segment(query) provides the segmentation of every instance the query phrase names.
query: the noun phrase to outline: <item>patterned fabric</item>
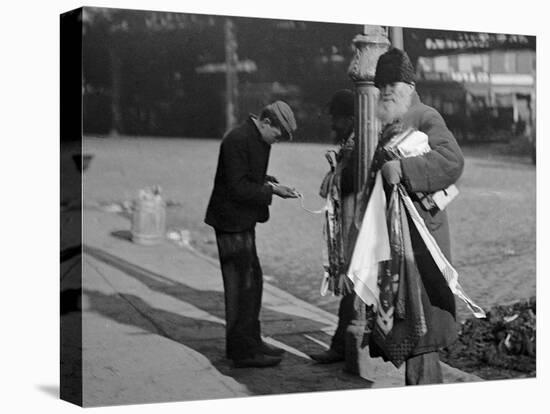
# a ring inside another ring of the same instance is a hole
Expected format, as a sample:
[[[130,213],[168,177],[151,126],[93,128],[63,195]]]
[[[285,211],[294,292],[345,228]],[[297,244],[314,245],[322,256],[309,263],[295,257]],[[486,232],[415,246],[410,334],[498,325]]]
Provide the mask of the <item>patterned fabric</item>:
[[[355,217],[355,228],[359,229],[361,226],[361,222],[365,213],[370,196],[374,188],[377,174],[385,162],[391,159],[384,147],[393,136],[403,131],[403,125],[399,121],[387,125],[380,131],[378,143],[369,167],[367,178],[361,192],[361,196],[356,206]],[[353,237],[357,237],[357,233],[352,236],[352,244],[354,241]]]
[[[353,284],[355,293],[359,296],[364,303],[369,306],[377,306],[379,299],[380,287],[377,280],[379,269],[379,263],[387,261],[391,259],[390,243],[386,221],[386,200],[383,188],[381,174],[377,173],[375,181],[375,185],[369,200],[354,248],[353,253],[347,275]]]
[[[476,318],[485,318],[486,314],[483,309],[474,303],[464,291],[458,281],[458,273],[450,263],[441,251],[435,240],[426,227],[424,222],[418,213],[412,201],[403,187],[401,185],[399,191],[407,209],[415,225],[433,259],[447,283],[453,294],[463,301]]]
[[[348,262],[347,254],[348,228],[353,218],[346,220],[346,203],[349,202],[343,194],[342,187],[342,178],[343,170],[349,161],[350,154],[354,147],[354,134],[352,133],[341,145],[338,152],[328,151],[325,155],[331,168],[323,180],[320,190],[320,195],[326,198],[326,205],[324,210],[325,216],[323,231],[325,242],[323,249],[323,265],[324,273],[321,288],[321,294],[324,295],[329,291],[336,295],[345,295],[353,292],[353,287],[350,282],[345,276]]]
[[[398,291],[400,284],[400,274],[404,274],[404,265],[403,236],[401,230],[401,213],[398,196],[397,189],[394,185],[394,189],[389,203],[387,215],[387,224],[389,231],[390,253],[391,259],[382,263],[378,276],[379,296],[379,303],[376,321],[377,329],[379,329],[386,335],[391,331],[393,324],[394,314]]]
[[[382,351],[387,359],[398,367],[408,358],[418,343],[419,339],[427,333],[427,326],[421,298],[421,280],[415,261],[407,218],[407,214],[398,189],[401,185],[396,185],[393,189],[388,210],[388,226],[390,230],[390,238],[391,259],[381,263],[378,278],[379,292],[379,304],[377,308],[375,325],[372,334],[372,339]]]
[[[341,222],[338,218],[341,207],[341,201],[337,191],[334,191],[335,186],[332,186],[327,197],[323,230],[323,235],[325,240],[325,244],[323,248],[323,263],[324,273],[321,294],[323,295],[330,291],[336,295],[341,294],[340,271],[345,265]]]

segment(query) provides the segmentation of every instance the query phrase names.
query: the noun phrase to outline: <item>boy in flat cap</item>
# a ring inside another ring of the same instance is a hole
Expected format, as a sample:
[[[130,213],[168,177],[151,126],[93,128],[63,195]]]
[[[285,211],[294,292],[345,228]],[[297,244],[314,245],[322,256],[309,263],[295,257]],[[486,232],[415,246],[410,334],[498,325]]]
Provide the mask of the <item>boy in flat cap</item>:
[[[266,175],[271,145],[281,140],[289,141],[297,127],[294,115],[290,107],[284,101],[277,101],[263,108],[259,117],[251,114],[244,122],[228,132],[221,143],[214,185],[204,221],[215,229],[225,294],[226,330],[226,356],[233,361],[235,367],[267,367],[276,365],[281,362],[284,351],[262,341],[259,317],[263,284],[263,276],[256,250],[255,237],[255,224],[268,221],[273,194],[283,198],[296,198],[299,194],[293,189],[281,184],[273,177]]]
[[[377,114],[382,124],[379,142],[371,163],[367,185],[372,190],[376,173],[380,170],[387,186],[402,183],[412,199],[417,210],[446,258],[451,261],[449,230],[446,211],[435,208],[427,210],[416,197],[416,193],[433,193],[454,184],[462,174],[464,163],[463,155],[455,139],[437,110],[422,103],[415,89],[415,72],[407,54],[401,50],[393,48],[380,56],[377,64],[374,82],[380,92],[377,109]],[[409,218],[412,247],[421,282],[421,299],[428,331],[419,341],[406,360],[405,381],[407,385],[438,383],[443,382],[439,360],[438,349],[452,344],[457,338],[454,296],[441,274],[414,225]],[[382,148],[393,135],[411,127],[425,133],[431,150],[423,155],[393,160],[387,158]],[[370,337],[369,348],[371,356],[385,356],[384,351]]]

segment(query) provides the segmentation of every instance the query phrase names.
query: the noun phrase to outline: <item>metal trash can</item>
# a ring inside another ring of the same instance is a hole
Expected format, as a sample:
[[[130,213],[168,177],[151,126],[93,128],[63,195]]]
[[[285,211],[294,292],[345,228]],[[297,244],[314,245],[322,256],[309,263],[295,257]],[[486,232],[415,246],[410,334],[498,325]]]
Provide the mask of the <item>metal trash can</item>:
[[[156,187],[152,189],[141,190],[138,197],[134,202],[131,227],[132,241],[137,244],[144,245],[155,245],[161,242],[165,236],[165,229],[166,213],[165,204],[160,194],[160,188]]]

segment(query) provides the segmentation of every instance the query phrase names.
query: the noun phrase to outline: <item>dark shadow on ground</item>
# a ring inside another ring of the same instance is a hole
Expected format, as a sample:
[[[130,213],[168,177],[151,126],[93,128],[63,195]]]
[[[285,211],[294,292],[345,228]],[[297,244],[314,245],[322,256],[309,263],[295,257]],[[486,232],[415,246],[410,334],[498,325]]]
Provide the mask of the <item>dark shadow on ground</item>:
[[[82,264],[81,244],[67,244],[65,247],[62,244],[60,270],[60,383],[58,392],[59,398],[80,406],[82,402],[82,318],[81,310]]]
[[[101,261],[119,270],[136,279],[152,290],[162,293],[191,304],[221,319],[225,319],[224,300],[223,292],[198,290],[187,285],[136,265],[102,250],[85,245],[84,252]],[[284,329],[277,329],[278,332],[286,332],[298,329],[302,332],[317,332],[326,326],[311,320],[263,308],[261,318],[264,322],[263,333],[271,336],[270,327],[265,325],[277,324],[279,328],[283,328],[280,324],[284,324]]]
[[[52,397],[56,399],[59,399],[60,395],[59,385],[40,385],[36,388],[45,394]]]
[[[238,382],[246,386],[251,393],[257,395],[279,394],[369,388],[371,383],[361,378],[342,373],[342,364],[326,366],[314,364],[306,359],[287,353],[281,365],[272,368],[256,369],[251,368],[237,369],[224,357],[224,326],[209,321],[199,320],[149,306],[146,301],[135,295],[120,294],[106,295],[99,291],[83,291],[87,296],[91,310],[122,324],[133,326],[150,333],[160,335],[186,346],[204,355],[220,373],[234,378]],[[287,335],[280,339],[286,343],[294,346],[300,335]],[[136,312],[141,316],[137,317]]]
[[[307,359],[287,353],[281,365],[276,367],[261,369],[235,369],[225,357],[225,325],[218,323],[193,318],[149,306],[146,298],[124,294],[107,295],[94,291],[83,291],[89,300],[89,311],[95,312],[123,324],[137,327],[151,333],[161,335],[189,347],[205,356],[222,374],[230,376],[247,387],[253,394],[258,395],[368,388],[373,384],[359,377],[342,373],[343,364],[318,365]],[[133,264],[99,249],[85,247],[85,253],[135,278],[152,290],[163,293],[190,304],[219,318],[224,320],[224,298],[222,292],[198,290]],[[328,343],[329,337],[319,330],[325,326],[315,321],[264,309],[262,313],[263,333],[305,353],[317,352],[323,348],[304,337],[304,333],[317,337],[324,336],[323,341]],[[136,319],[135,310],[143,317]]]
[[[81,245],[80,243],[75,245],[63,248],[60,253],[60,259],[61,263],[71,259],[76,256],[81,254],[82,248],[82,243]]]
[[[118,230],[120,231],[115,231],[111,233],[111,237],[112,236],[118,239],[126,241],[132,241],[132,235],[130,231],[126,230]]]

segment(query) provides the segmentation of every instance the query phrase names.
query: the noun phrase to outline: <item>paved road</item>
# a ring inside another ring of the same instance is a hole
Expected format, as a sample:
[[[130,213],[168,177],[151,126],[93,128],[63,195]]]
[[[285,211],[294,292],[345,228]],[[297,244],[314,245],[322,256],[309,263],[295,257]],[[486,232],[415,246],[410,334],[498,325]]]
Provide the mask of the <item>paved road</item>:
[[[535,169],[528,158],[493,156],[486,151],[467,149],[465,171],[459,183],[460,195],[449,207],[453,260],[459,272],[461,284],[475,302],[487,308],[494,305],[534,296],[536,287],[535,269],[536,195]],[[213,230],[202,222],[211,189],[216,162],[219,140],[139,139],[121,139],[117,140],[87,139],[85,143],[85,150],[96,155],[85,178],[85,185],[88,196],[85,202],[96,203],[124,202],[134,198],[141,187],[159,183],[164,189],[166,199],[170,202],[167,221],[170,228],[191,230],[193,245],[214,258],[218,257]],[[257,246],[264,271],[273,277],[272,284],[331,313],[337,312],[338,298],[320,296],[318,289],[321,278],[321,218],[304,212],[297,201],[274,199],[270,221],[257,227]],[[320,179],[327,169],[324,153],[327,145],[290,143],[273,146],[269,171],[282,182],[292,184],[304,194],[306,207],[313,209],[321,207],[322,201],[317,194]],[[458,314],[461,319],[469,316],[467,309],[459,302]]]
[[[267,283],[264,290],[262,317],[265,340],[288,350],[283,363],[278,367],[263,369],[234,369],[224,357],[224,331],[223,288],[217,263],[193,249],[166,240],[161,245],[150,247],[138,246],[129,240],[129,219],[124,215],[87,208],[83,218],[84,250],[82,258],[82,340],[83,406],[95,406],[208,399],[335,390],[381,388],[403,385],[403,368],[398,370],[389,363],[363,356],[369,370],[363,378],[344,374],[342,364],[326,366],[314,364],[307,355],[325,348],[337,322],[334,316]],[[75,257],[62,264],[64,291],[78,285],[79,271]],[[444,365],[445,381],[454,383],[481,380],[473,376]],[[62,324],[70,324],[79,314],[72,312],[63,316]],[[66,346],[78,353],[79,341],[69,341]],[[61,371],[74,374],[78,368],[65,365]]]
[[[264,370],[232,368],[223,356],[224,338],[223,294],[212,231],[202,221],[214,172],[218,142],[210,140],[119,139],[115,140],[87,139],[84,150],[95,155],[90,168],[84,175],[84,205],[83,306],[84,403],[89,406],[115,404],[219,398],[238,396],[397,386],[403,385],[402,372],[379,360],[369,360],[366,379],[343,374],[341,364],[322,366],[313,364],[306,354],[327,347],[336,319],[335,314],[338,298],[320,297],[318,293],[321,236],[319,217],[305,214],[294,201],[274,200],[271,221],[258,227],[258,244],[266,280],[262,321],[266,339],[286,348],[288,352],[281,366]],[[455,262],[461,274],[462,284],[475,301],[486,306],[498,301],[528,296],[534,293],[535,172],[530,163],[468,156],[466,171],[460,183],[461,195],[450,211]],[[154,184],[161,184],[168,204],[168,227],[174,230],[189,229],[193,248],[178,245],[168,240],[156,247],[137,246],[129,240],[130,218],[121,207],[136,196],[138,189]],[[324,145],[291,144],[274,147],[270,169],[283,182],[293,183],[305,196],[309,208],[318,207],[317,180],[326,168],[323,161]],[[445,381],[450,382],[480,380],[445,365]],[[62,269],[66,272],[64,288],[69,288],[76,271],[68,260]],[[63,319],[68,323],[75,314],[67,314]]]

